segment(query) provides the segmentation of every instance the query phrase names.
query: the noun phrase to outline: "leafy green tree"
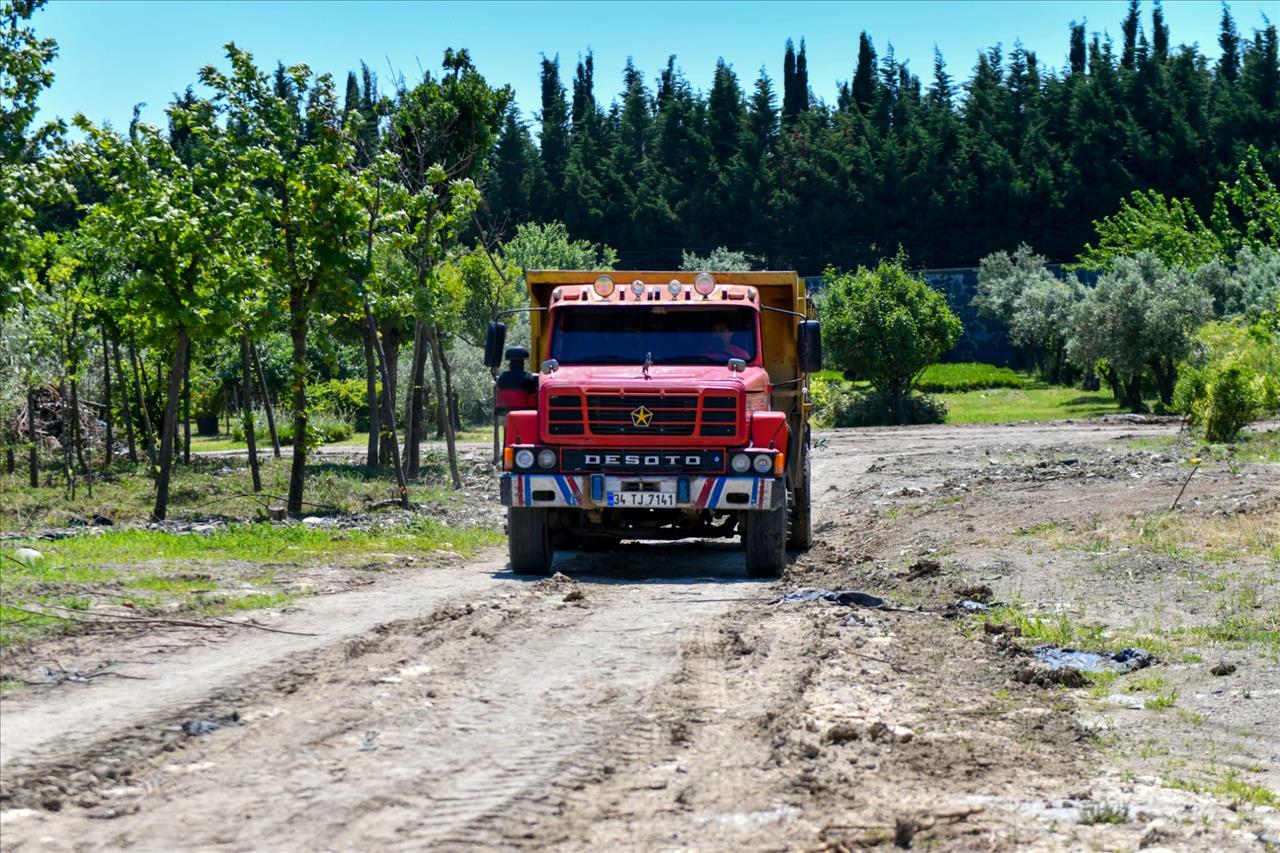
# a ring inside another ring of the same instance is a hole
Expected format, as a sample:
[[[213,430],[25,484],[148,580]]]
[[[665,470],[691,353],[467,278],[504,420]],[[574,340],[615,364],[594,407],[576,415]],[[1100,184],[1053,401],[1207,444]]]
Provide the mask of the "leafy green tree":
[[[882,261],[874,268],[860,268],[851,274],[828,268],[825,277],[829,287],[822,308],[824,346],[828,362],[859,379],[865,379],[890,401],[901,424],[905,401],[922,371],[949,350],[960,336],[962,324],[948,306],[944,296],[906,269],[903,255]]]
[[[1176,365],[1187,356],[1195,331],[1212,316],[1212,297],[1187,269],[1165,266],[1153,252],[1145,251],[1134,256],[1117,258],[1076,310],[1067,349],[1074,362],[1087,365],[1104,358],[1109,370],[1114,371],[1122,402],[1136,412],[1142,409],[1141,389],[1144,373],[1150,369],[1162,403],[1170,406],[1177,378]]]
[[[174,104],[170,115],[206,142],[177,150],[158,129],[135,122],[128,140],[77,115],[76,123],[90,140],[83,154],[92,160],[100,182],[110,190],[104,201],[91,207],[83,227],[88,239],[116,246],[138,272],[124,280],[123,304],[145,314],[135,321],[149,342],[172,347],[172,360],[167,379],[157,471],[154,517],[166,517],[181,390],[193,339],[219,333],[228,324],[228,285],[238,238],[244,235],[241,216],[249,203],[250,189],[218,129],[209,123],[213,111],[203,102],[194,105]]]
[[[235,165],[255,180],[254,203],[235,211],[240,217],[242,229],[258,238],[255,247],[280,288],[280,297],[287,306],[292,361],[291,392],[293,447],[287,509],[295,515],[302,512],[307,454],[312,440],[308,430],[308,330],[317,300],[351,288],[350,272],[364,261],[349,235],[359,233],[363,220],[352,169],[357,155],[354,137],[359,123],[344,119],[331,76],[315,74],[305,65],[291,66],[273,78],[257,68],[250,53],[228,43],[229,73],[208,65],[200,72],[201,82],[214,92],[214,104],[228,125]]]
[[[415,345],[406,428],[406,468],[410,476],[417,475],[417,458],[422,432],[423,386],[426,356],[430,353],[436,394],[437,419],[446,442],[453,486],[461,489],[451,402],[452,381],[446,350],[449,335],[454,332],[461,313],[457,296],[444,289],[449,280],[438,274],[466,228],[470,227],[480,197],[475,182],[481,177],[512,93],[509,87],[491,88],[472,64],[466,51],[445,51],[442,76],[437,79],[428,74],[415,87],[398,92],[387,143],[397,159],[397,182],[404,188],[403,215],[397,245],[410,271],[415,317]]]
[[[38,37],[28,23],[34,12],[44,5],[44,0],[3,0],[0,4],[0,224],[0,315],[17,299],[27,283],[26,271],[31,253],[39,250],[31,244],[36,237],[32,222],[43,195],[50,190],[50,176],[40,170],[34,162],[42,147],[54,141],[61,130],[61,124],[52,123],[33,130],[39,94],[53,82],[51,64],[56,55],[57,43],[51,39]]]
[[[680,269],[687,271],[740,271],[752,269],[752,258],[746,252],[732,251],[722,245],[713,249],[710,254],[704,257],[685,249],[683,253]]]
[[[573,239],[564,224],[557,222],[544,224],[527,223],[520,226],[513,238],[501,246],[500,252],[502,260],[522,272],[535,269],[610,269],[615,267],[618,261],[618,254],[615,249],[603,244],[594,244],[586,240]]]
[[[1081,256],[1080,265],[1083,269],[1106,270],[1117,260],[1144,251],[1150,252],[1163,264],[1194,268],[1221,256],[1224,250],[1221,238],[1206,226],[1190,202],[1183,199],[1165,197],[1153,189],[1145,192],[1135,191],[1121,203],[1117,212],[1095,223],[1099,245],[1086,244]]]

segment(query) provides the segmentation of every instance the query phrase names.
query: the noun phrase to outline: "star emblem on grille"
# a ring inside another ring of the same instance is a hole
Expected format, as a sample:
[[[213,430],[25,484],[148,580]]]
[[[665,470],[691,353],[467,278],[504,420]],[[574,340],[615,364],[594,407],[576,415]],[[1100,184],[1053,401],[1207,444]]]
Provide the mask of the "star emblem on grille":
[[[630,415],[634,426],[639,427],[648,427],[653,417],[653,412],[646,407],[642,405],[632,411]]]

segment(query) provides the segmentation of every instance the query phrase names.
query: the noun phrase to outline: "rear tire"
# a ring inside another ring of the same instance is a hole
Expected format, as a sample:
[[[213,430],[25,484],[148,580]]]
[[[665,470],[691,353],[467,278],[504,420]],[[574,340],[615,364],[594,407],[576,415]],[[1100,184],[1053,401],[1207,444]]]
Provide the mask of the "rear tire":
[[[554,556],[546,509],[518,508],[508,508],[507,524],[510,562],[512,571],[520,574],[545,575],[549,573]]]
[[[802,455],[799,481],[793,493],[790,511],[788,541],[787,546],[792,551],[807,551],[812,544],[811,499],[811,468],[809,448],[807,441],[801,448]]]
[[[745,565],[748,576],[754,578],[770,578],[779,576],[785,564],[785,547],[787,535],[788,508],[784,505],[766,511],[748,512],[743,533],[746,555]]]

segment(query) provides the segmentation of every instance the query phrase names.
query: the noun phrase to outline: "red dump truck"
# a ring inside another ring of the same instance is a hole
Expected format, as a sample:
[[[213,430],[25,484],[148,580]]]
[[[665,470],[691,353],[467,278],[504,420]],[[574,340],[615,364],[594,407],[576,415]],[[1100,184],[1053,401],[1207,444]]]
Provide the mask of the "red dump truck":
[[[811,542],[808,375],[821,365],[820,331],[802,280],[793,272],[547,271],[528,271],[530,346],[505,349],[506,325],[497,319],[488,326],[485,363],[497,372],[505,354],[510,366],[497,377],[496,407],[505,420],[500,499],[507,508],[510,564],[517,573],[546,574],[557,549],[605,547],[620,540],[742,537],[749,576],[775,577],[784,566],[786,549],[805,550]]]

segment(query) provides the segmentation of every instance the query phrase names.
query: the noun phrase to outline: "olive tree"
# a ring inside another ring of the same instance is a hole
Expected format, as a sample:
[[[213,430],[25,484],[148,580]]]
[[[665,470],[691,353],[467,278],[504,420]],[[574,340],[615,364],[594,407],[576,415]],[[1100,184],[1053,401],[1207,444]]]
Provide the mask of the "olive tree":
[[[962,333],[962,324],[947,304],[944,295],[906,269],[903,256],[883,260],[874,268],[860,268],[850,274],[829,268],[826,272],[827,294],[822,306],[822,335],[829,363],[869,383],[889,401],[900,423],[904,418],[904,404],[921,372],[950,349]]]
[[[1067,381],[1069,369],[1066,357],[1067,330],[1076,305],[1084,296],[1084,287],[1074,278],[1062,279],[1047,269],[1046,260],[1024,244],[1011,253],[1000,251],[987,256],[980,261],[978,290],[973,302],[982,314],[1000,319],[1008,328],[1011,342],[1028,350],[1042,375],[1050,381]]]
[[[1122,402],[1136,412],[1142,409],[1141,389],[1144,373],[1149,369],[1155,381],[1161,402],[1170,406],[1177,377],[1176,365],[1188,355],[1193,336],[1199,327],[1212,316],[1212,297],[1192,273],[1178,266],[1165,266],[1153,252],[1142,252],[1135,256],[1117,258],[1079,305],[1072,323],[1067,352],[1076,363],[1087,364],[1104,359],[1121,393]]]

